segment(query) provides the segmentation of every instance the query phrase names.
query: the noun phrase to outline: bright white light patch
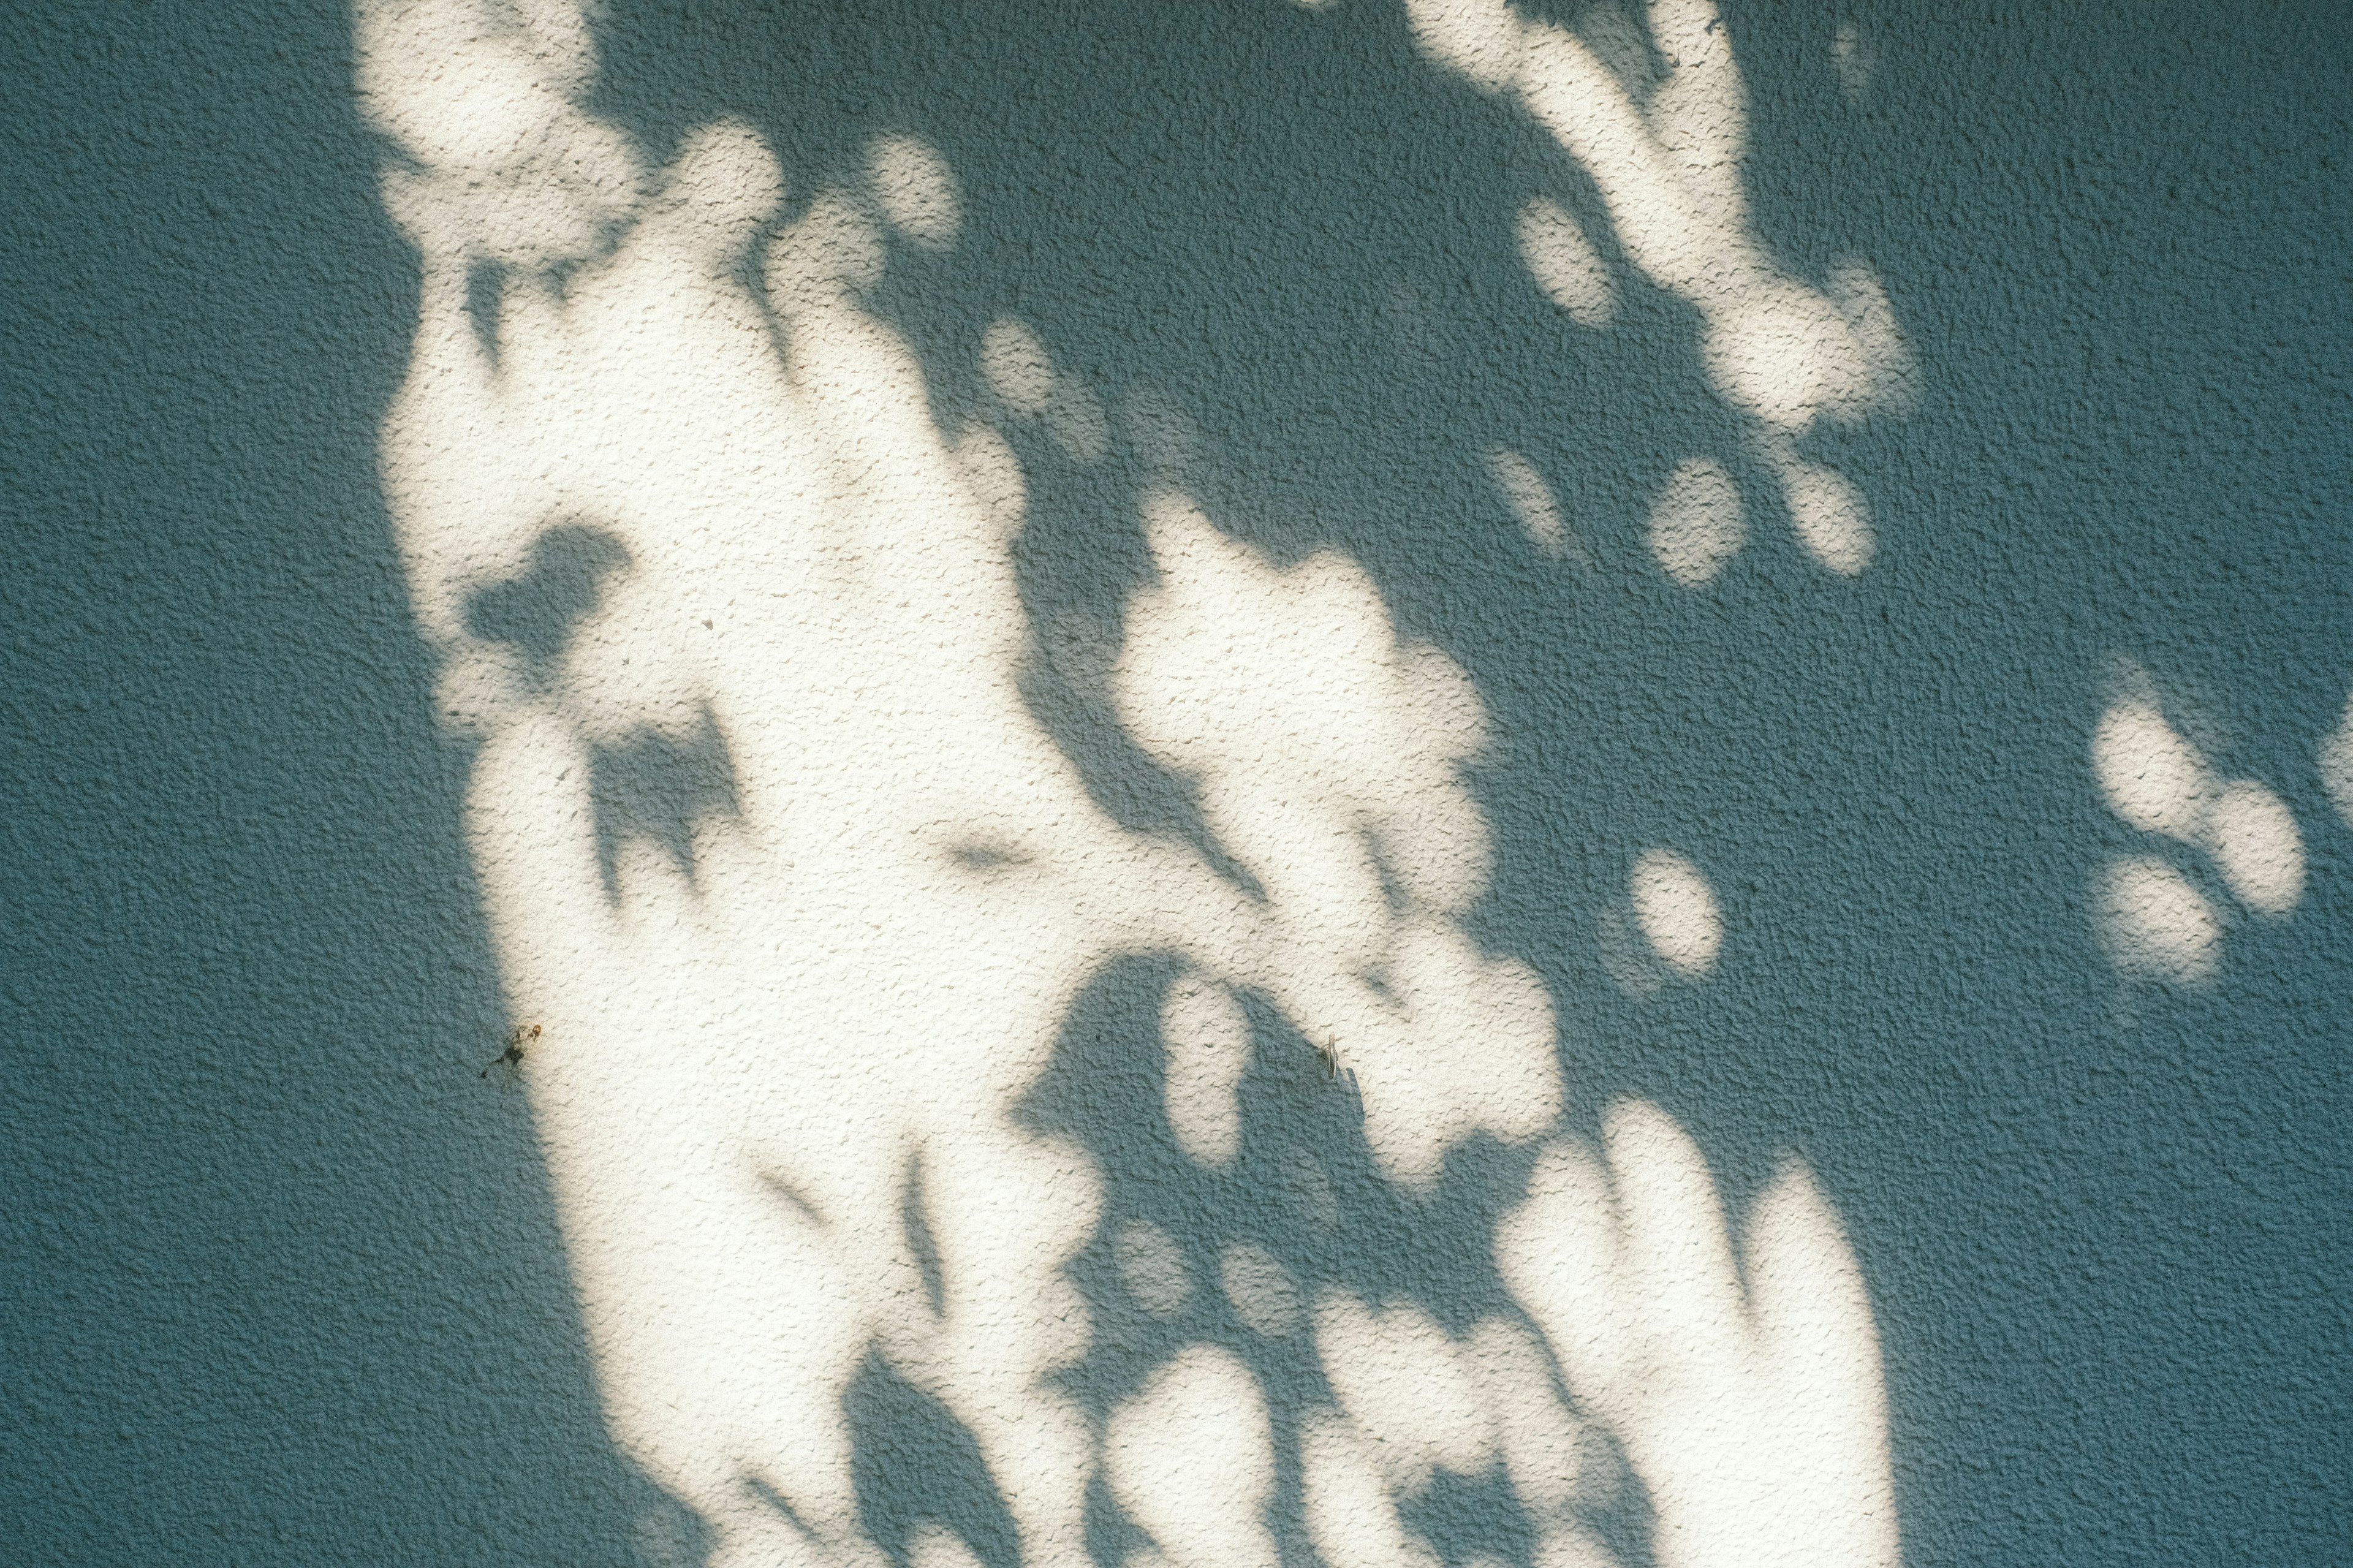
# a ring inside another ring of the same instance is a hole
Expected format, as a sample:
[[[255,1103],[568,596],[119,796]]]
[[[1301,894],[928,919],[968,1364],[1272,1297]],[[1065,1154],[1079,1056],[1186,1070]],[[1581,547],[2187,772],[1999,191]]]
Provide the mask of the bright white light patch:
[[[1614,316],[1615,292],[1607,267],[1575,218],[1559,203],[1540,195],[1522,207],[1515,229],[1524,262],[1545,295],[1582,326],[1598,331],[1608,326]]]
[[[1240,1152],[1241,1134],[1239,1087],[1250,1059],[1250,1029],[1247,1016],[1229,988],[1198,975],[1187,975],[1173,986],[1162,1007],[1161,1025],[1166,1057],[1165,1093],[1168,1121],[1180,1146],[1198,1163],[1213,1168],[1229,1165]]]
[[[2136,827],[2189,842],[2197,841],[2216,784],[2205,760],[2194,745],[2176,731],[2151,702],[2134,700],[2116,703],[2102,717],[2093,742],[2094,766],[2108,805],[2120,818]]]
[[[1517,72],[1522,50],[1522,22],[1506,0],[1407,0],[1407,19],[1416,44],[1431,61],[1461,76],[1483,92],[1499,92],[1511,84]]]
[[[1173,1568],[1276,1568],[1280,1557],[1263,1517],[1275,1483],[1274,1450],[1265,1405],[1250,1373],[1229,1351],[1196,1343],[1155,1375],[1134,1399],[1113,1413],[1103,1447],[1106,1478],[1121,1506],[1153,1540]]]
[[[2238,780],[2226,786],[2217,797],[2206,819],[2206,841],[2217,867],[2234,895],[2252,911],[2281,917],[2292,911],[2300,900],[2305,876],[2305,854],[2296,823],[2285,805],[2265,786],[2253,780]]]
[[[1466,1477],[1484,1468],[1494,1450],[1495,1426],[1473,1364],[1430,1314],[1409,1301],[1375,1309],[1343,1291],[1326,1291],[1316,1304],[1316,1346],[1325,1375],[1353,1425],[1371,1443],[1374,1458],[1388,1485],[1401,1492],[1419,1490],[1440,1468]]]
[[[1719,904],[1704,875],[1687,858],[1666,848],[1646,850],[1636,863],[1630,879],[1630,897],[1641,931],[1657,956],[1683,977],[1696,979],[1707,973],[1718,960],[1723,940],[1723,921]]]
[[[2136,857],[2114,863],[2102,877],[2095,897],[2097,933],[2118,971],[2192,984],[2211,983],[2219,969],[2222,929],[2220,918],[2206,897],[2177,868],[2153,857]]]
[[[1548,1150],[1531,1177],[1529,1201],[1498,1228],[1497,1264],[1511,1291],[1548,1341],[1581,1405],[1616,1437],[1651,1505],[1655,1560],[1662,1563],[1821,1563],[1851,1568],[1894,1568],[1900,1562],[1875,1330],[1861,1276],[1836,1215],[1802,1166],[1788,1167],[1754,1207],[1737,1249],[1713,1178],[1695,1144],[1654,1106],[1620,1105],[1608,1116],[1600,1156],[1565,1142]],[[1568,1562],[1583,1555],[1574,1539],[1562,1542]]]
[[[1854,483],[1832,467],[1793,459],[1783,466],[1781,475],[1785,497],[1799,542],[1820,565],[1843,576],[1857,576],[1868,566],[1875,552],[1875,539],[1865,500]]]

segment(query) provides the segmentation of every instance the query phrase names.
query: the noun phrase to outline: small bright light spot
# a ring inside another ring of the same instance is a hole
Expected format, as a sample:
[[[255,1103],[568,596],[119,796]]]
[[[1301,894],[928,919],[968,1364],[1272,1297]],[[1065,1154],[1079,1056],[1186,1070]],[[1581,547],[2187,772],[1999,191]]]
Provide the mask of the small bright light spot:
[[[2340,817],[2349,826],[2353,826],[2353,698],[2349,698],[2338,727],[2320,743],[2317,761],[2322,782]]]
[[[1607,327],[1614,317],[1615,291],[1608,268],[1577,221],[1558,202],[1542,196],[1530,200],[1520,211],[1516,229],[1522,257],[1533,278],[1549,300],[1583,326],[1596,330]]]
[[[1196,1161],[1213,1169],[1230,1164],[1240,1152],[1241,1126],[1239,1087],[1250,1062],[1251,1036],[1248,1017],[1229,988],[1197,974],[1179,979],[1163,1004],[1161,1025],[1166,1058],[1165,1091],[1167,1117],[1179,1144]]]
[[[943,250],[954,246],[962,226],[961,205],[953,174],[942,154],[925,142],[910,134],[879,138],[868,151],[869,180],[876,201],[888,223],[922,249]]]
[[[1597,569],[1593,557],[1581,538],[1567,524],[1548,485],[1530,460],[1507,447],[1495,447],[1486,454],[1487,468],[1531,543],[1548,557],[1569,560],[1588,573]]]
[[[2095,894],[2097,931],[2103,945],[2119,972],[2196,984],[2211,982],[2219,970],[2222,930],[2220,917],[2208,900],[2179,870],[2156,858],[2139,857],[2117,861],[2104,873]]]
[[[2259,782],[2241,779],[2227,785],[2214,801],[2206,824],[2207,845],[2224,880],[2243,905],[2261,915],[2282,916],[2292,911],[2299,900],[2305,879],[2305,854],[2295,820],[2283,801]]]
[[[1712,307],[1704,350],[1711,378],[1725,399],[1773,431],[1794,438],[1824,415],[1851,418],[1867,411],[1873,377],[1863,345],[1832,300],[1822,293],[1788,278],[1758,276],[1746,280]]]
[[[1492,447],[1486,456],[1488,468],[1511,506],[1530,542],[1547,555],[1557,557],[1563,551],[1567,531],[1556,503],[1541,476],[1528,460],[1506,447]]]
[[[1705,974],[1717,962],[1723,940],[1723,924],[1719,904],[1705,877],[1688,858],[1669,849],[1656,848],[1645,851],[1636,863],[1630,879],[1630,900],[1641,931],[1657,956],[1683,977],[1696,979]]]
[[[2129,700],[2112,705],[2102,717],[2092,743],[2095,770],[2109,806],[2120,818],[2136,827],[2189,842],[2197,841],[2215,787],[2210,768],[2198,750],[2169,725],[2152,702]]]
[[[1685,587],[1698,587],[1712,580],[1745,543],[1746,525],[1740,493],[1730,477],[1715,461],[1692,458],[1678,468],[1652,505],[1649,521],[1649,544],[1654,559],[1674,582]]]
[[[1875,552],[1875,540],[1867,505],[1858,487],[1841,472],[1826,465],[1794,461],[1784,468],[1781,475],[1785,496],[1799,542],[1820,564],[1843,576],[1856,576],[1867,567]]]

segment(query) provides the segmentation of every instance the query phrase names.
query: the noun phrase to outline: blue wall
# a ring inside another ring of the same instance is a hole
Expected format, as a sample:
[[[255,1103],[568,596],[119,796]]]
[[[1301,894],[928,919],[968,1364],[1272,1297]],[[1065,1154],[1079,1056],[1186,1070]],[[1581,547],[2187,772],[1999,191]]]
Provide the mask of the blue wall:
[[[1707,451],[1754,483],[1677,304],[1631,287],[1620,325],[1597,337],[1543,304],[1512,247],[1511,215],[1535,191],[1596,211],[1590,188],[1539,131],[1421,62],[1389,6],[659,5],[613,0],[596,105],[661,157],[686,128],[731,113],[759,128],[806,195],[886,130],[919,132],[955,167],[969,220],[951,258],[893,267],[879,303],[923,353],[944,417],[984,400],[970,345],[1008,310],[1102,385],[1156,385],[1192,413],[1215,459],[1192,477],[1213,515],[1283,559],[1337,543],[1373,570],[1399,620],[1472,671],[1501,742],[1477,787],[1500,844],[1496,889],[1473,926],[1541,970],[1560,1011],[1577,1117],[1638,1092],[1686,1122],[1739,1194],[1801,1149],[1846,1216],[1880,1317],[1907,1555],[1913,1563],[2333,1562],[2348,1555],[2348,982],[2353,982],[2353,845],[2313,762],[2353,682],[2351,25],[2331,8],[1919,7],[1865,19],[1879,71],[1859,105],[1839,90],[1830,11],[1727,7],[1752,101],[1757,224],[1798,271],[1869,257],[1921,364],[1921,405],[1824,446],[1871,499],[1880,553],[1853,582],[1820,571],[1758,505],[1747,551],[1700,594],[1647,569],[1644,509],[1678,461]],[[31,1562],[622,1562],[651,1489],[607,1447],[524,1102],[479,1069],[502,1025],[458,819],[467,752],[439,737],[375,475],[375,428],[407,358],[415,260],[382,216],[336,7],[65,5],[14,23],[0,256],[0,516],[5,516],[0,1034],[5,1044],[0,1529]],[[2219,767],[2267,783],[2300,823],[2311,873],[2292,917],[2231,926],[2220,980],[2202,990],[2121,981],[2094,941],[2088,889],[2107,859],[2149,847],[2102,804],[2088,745],[2121,669],[2137,663]],[[1114,622],[1145,561],[1111,468],[1035,468],[1022,583],[1034,615]],[[1665,841],[1710,868],[1732,937],[1707,983],[1630,995],[1602,963],[1600,927],[1636,848]],[[1031,696],[1115,814],[1146,826],[1176,809],[1050,673]],[[1531,552],[1476,458],[1501,441],[1545,471],[1600,568],[1584,575]]]

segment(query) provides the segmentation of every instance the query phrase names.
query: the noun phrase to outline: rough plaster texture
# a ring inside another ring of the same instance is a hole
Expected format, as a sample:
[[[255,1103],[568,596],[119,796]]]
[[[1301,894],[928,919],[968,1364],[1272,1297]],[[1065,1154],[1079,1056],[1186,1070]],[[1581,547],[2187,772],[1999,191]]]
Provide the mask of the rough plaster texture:
[[[1101,666],[1150,569],[1134,497],[1162,406],[1191,424],[1187,481],[1218,523],[1285,564],[1335,550],[1364,564],[1402,639],[1442,648],[1476,687],[1492,740],[1469,783],[1494,847],[1492,885],[1463,925],[1539,976],[1557,1021],[1570,1131],[1635,1095],[1679,1119],[1744,1208],[1797,1151],[1843,1217],[1878,1323],[1905,1553],[1913,1563],[2343,1558],[2346,1458],[2348,836],[2325,773],[2353,671],[2347,496],[2346,31],[2335,19],[2133,8],[1725,12],[1750,100],[1749,216],[1780,268],[1828,288],[1848,258],[1868,258],[1917,369],[1913,405],[1806,439],[1868,501],[1868,555],[1808,535],[1771,407],[1727,396],[1702,299],[1628,238],[1609,190],[1528,103],[1478,90],[1478,42],[1432,49],[1394,8],[607,7],[592,107],[659,166],[694,126],[740,119],[780,156],[788,210],[866,167],[877,135],[919,135],[954,168],[965,218],[953,251],[896,250],[868,303],[913,345],[939,421],[1003,416],[1029,483],[1016,583],[1042,645],[1023,696],[1113,821],[1180,829],[1198,805],[1111,725]],[[699,1538],[608,1436],[542,1139],[522,1084],[480,1075],[508,1020],[462,822],[472,744],[437,721],[430,618],[396,557],[377,455],[419,312],[417,257],[385,217],[339,8],[63,6],[17,25],[6,147],[6,899],[5,1534],[29,1562],[663,1562]],[[1162,1116],[1165,959],[1117,964],[1077,995],[1031,1112],[1101,1170],[1104,1223],[1071,1273],[1116,1361],[1081,1398],[1120,1399],[1172,1354],[1170,1408],[1216,1404],[1243,1362],[1271,1389],[1282,1443],[1323,1441],[1283,1279],[1345,1284],[1467,1333],[1497,1290],[1488,1241],[1530,1169],[1527,1145],[1474,1140],[1428,1197],[1398,1189],[1265,1005],[1235,1128]],[[934,1399],[874,1365],[848,1390],[866,1523],[887,1552],[924,1554],[923,1519],[945,1515],[994,1568],[1014,1547],[977,1452]],[[1514,1508],[1471,1480],[1430,1490],[1411,1521],[1450,1562],[1531,1550]],[[2114,913],[2119,875],[2189,889],[2189,948],[2153,947]],[[1011,319],[1102,400],[1101,428],[1028,380]],[[2295,825],[2296,879],[2233,859],[2274,806]],[[2109,758],[2173,757],[2195,748],[2170,795]],[[1130,1543],[1098,1503],[1095,1550]]]

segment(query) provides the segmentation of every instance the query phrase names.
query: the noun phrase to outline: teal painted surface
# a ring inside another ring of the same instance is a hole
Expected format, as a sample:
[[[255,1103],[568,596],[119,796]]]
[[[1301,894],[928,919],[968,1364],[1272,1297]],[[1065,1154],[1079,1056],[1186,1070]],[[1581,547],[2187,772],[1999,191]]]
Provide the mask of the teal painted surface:
[[[2314,764],[2353,682],[2348,27],[2333,16],[2053,8],[1868,17],[1878,72],[1860,106],[1840,93],[1831,14],[1735,6],[1725,17],[1752,93],[1757,226],[1802,273],[1855,253],[1874,262],[1923,371],[1920,407],[1823,447],[1869,495],[1881,548],[1853,582],[1824,573],[1753,502],[1749,547],[1702,594],[1649,568],[1643,512],[1677,462],[1707,452],[1756,485],[1672,302],[1630,286],[1611,333],[1588,334],[1542,301],[1511,247],[1511,215],[1535,191],[1588,211],[1591,193],[1543,136],[1416,58],[1395,11],[1348,0],[1323,14],[1271,4],[1009,10],[611,6],[597,107],[659,159],[688,127],[736,114],[776,146],[796,193],[848,171],[878,131],[917,131],[949,157],[970,216],[950,258],[892,267],[879,303],[923,353],[944,418],[984,402],[971,345],[1008,310],[1103,386],[1162,386],[1202,426],[1204,501],[1279,557],[1337,543],[1374,571],[1404,630],[1440,643],[1479,682],[1503,747],[1477,784],[1500,853],[1479,934],[1540,968],[1560,1009],[1579,1115],[1624,1092],[1655,1097],[1695,1131],[1736,1194],[1800,1148],[1846,1215],[1880,1319],[1909,1561],[2325,1563],[2348,1554],[2348,1024],[2353,846]],[[5,594],[5,1245],[6,1531],[36,1562],[627,1562],[651,1490],[607,1446],[526,1110],[475,1072],[502,1027],[457,819],[467,754],[440,738],[375,480],[375,427],[408,353],[414,262],[375,205],[376,149],[352,108],[345,16],[332,7],[82,7],[19,24],[9,106],[0,492],[12,545]],[[2301,826],[2310,873],[2292,917],[2233,921],[2211,988],[2124,987],[2094,940],[2089,888],[2108,859],[2153,849],[2103,805],[2088,747],[2123,659],[2139,660],[2217,764],[2277,791]],[[1630,996],[1601,963],[1601,921],[1639,847],[1664,841],[1710,868],[1732,936],[1707,984]],[[1032,614],[1110,623],[1144,563],[1113,479],[1035,479],[1021,562]],[[1599,566],[1587,578],[1530,550],[1475,457],[1500,441],[1542,469]],[[1148,826],[1180,806],[1049,679],[1032,695],[1116,815]],[[1117,1141],[1117,1099],[1072,1112],[1115,1174],[1150,1186],[1151,1150]],[[1114,986],[1073,1033],[1131,1051]],[[881,1426],[915,1421],[880,1384],[859,1393]]]

